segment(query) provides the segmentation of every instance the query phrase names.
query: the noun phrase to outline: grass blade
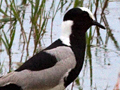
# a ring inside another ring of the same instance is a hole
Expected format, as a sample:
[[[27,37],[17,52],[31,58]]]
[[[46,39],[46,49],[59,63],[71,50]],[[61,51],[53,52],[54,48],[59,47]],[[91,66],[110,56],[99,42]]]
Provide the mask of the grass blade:
[[[11,40],[9,45],[9,49],[11,49],[13,42],[15,35],[15,29],[13,29],[11,37]]]

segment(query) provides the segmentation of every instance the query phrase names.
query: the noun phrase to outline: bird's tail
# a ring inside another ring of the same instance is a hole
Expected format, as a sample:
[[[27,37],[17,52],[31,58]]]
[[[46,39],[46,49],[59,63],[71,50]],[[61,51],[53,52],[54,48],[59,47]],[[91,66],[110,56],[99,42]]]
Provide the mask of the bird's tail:
[[[0,90],[22,90],[20,86],[14,84],[10,84],[2,87],[0,85]]]

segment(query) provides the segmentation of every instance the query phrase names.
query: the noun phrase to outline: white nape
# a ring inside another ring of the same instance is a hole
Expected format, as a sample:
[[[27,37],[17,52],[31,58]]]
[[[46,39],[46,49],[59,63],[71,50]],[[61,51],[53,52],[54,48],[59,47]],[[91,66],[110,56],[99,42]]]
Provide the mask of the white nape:
[[[71,45],[70,42],[70,36],[72,32],[72,28],[73,22],[72,20],[66,20],[68,21],[63,21],[61,27],[62,31],[61,29],[62,33],[61,31],[61,37],[60,38],[63,43],[69,46]]]
[[[93,14],[88,8],[84,7],[78,7],[83,11],[89,12],[88,13],[89,15],[94,21],[95,19]]]

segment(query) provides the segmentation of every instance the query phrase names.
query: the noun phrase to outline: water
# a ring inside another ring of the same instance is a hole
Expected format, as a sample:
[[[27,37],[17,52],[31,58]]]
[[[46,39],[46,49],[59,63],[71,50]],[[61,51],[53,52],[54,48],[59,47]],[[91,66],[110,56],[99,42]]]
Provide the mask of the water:
[[[94,47],[91,47],[91,52],[92,56],[91,61],[87,56],[85,59],[84,65],[80,74],[79,77],[78,82],[79,80],[80,85],[76,85],[76,83],[74,83],[74,89],[72,90],[113,90],[117,80],[118,73],[120,70],[120,50],[117,49],[119,48],[116,48],[115,44],[111,37],[109,37],[107,45],[107,47],[105,47],[102,44],[98,46],[96,46],[96,38],[98,38],[96,33],[95,32],[92,45],[94,45]],[[114,36],[116,40],[120,47],[120,39],[119,41],[120,33],[120,26],[119,28],[120,20],[120,1],[118,0],[112,0],[112,1],[108,3],[108,7],[105,10],[106,18],[113,36]],[[22,54],[22,43],[19,42],[20,29],[20,25],[18,23],[15,39],[12,47],[12,53],[13,69],[17,68],[16,67],[16,62],[19,62]],[[64,13],[58,12],[54,20],[53,27],[52,42],[59,38],[61,29],[61,24]],[[51,44],[51,21],[49,21],[46,30],[47,30],[41,42],[42,44],[42,48],[44,48]],[[7,55],[5,49],[3,44],[1,47],[4,51],[0,53],[0,60],[2,64],[4,61],[4,68],[3,73],[6,73],[8,70],[8,61],[9,59]],[[26,29],[27,37],[28,37],[30,30],[30,24],[31,24],[29,20],[30,14],[29,10],[30,12],[31,7],[28,5],[27,7],[24,25],[25,31]],[[101,37],[103,41],[103,43],[105,43],[108,32],[105,30],[100,30]],[[31,40],[29,47],[29,56],[30,58],[33,54],[32,51],[33,53],[34,44],[33,40]],[[99,10],[97,13],[98,19],[99,21],[101,10],[100,6],[98,9]],[[26,52],[24,49],[23,61],[24,63],[26,56]],[[83,6],[87,6],[89,2],[85,1]],[[72,85],[71,85],[67,88],[70,90],[71,90]],[[50,3],[50,1],[46,3],[48,3],[48,8]],[[93,11],[94,9],[95,5],[94,7],[93,5]],[[7,28],[8,28],[7,24],[6,27]],[[7,31],[6,32],[6,34],[8,34]],[[72,7],[73,6],[69,7],[72,8]],[[94,25],[93,28],[94,30]],[[8,29],[4,29],[6,30]],[[34,38],[30,38],[32,39]],[[89,31],[88,32],[89,34]]]

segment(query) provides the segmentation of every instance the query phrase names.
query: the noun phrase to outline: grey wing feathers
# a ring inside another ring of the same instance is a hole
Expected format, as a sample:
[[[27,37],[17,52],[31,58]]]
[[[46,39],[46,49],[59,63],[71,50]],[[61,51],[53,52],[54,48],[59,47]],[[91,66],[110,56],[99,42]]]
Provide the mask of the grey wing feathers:
[[[48,50],[44,51],[56,57],[57,61],[63,60],[69,57],[70,56],[74,56],[74,54],[70,47],[62,46],[58,47],[57,47],[50,50]]]
[[[22,70],[24,71],[17,72],[13,72],[4,77],[3,76],[0,80],[0,86],[3,86],[11,83],[13,84],[17,84],[17,85],[22,87],[23,90],[29,90],[34,89],[32,90],[37,90],[37,88],[40,88],[40,90],[46,90],[57,86],[58,84],[63,85],[63,81],[64,79],[62,78],[66,77],[70,70],[75,67],[76,62],[75,58],[73,54],[70,50],[69,48],[64,48],[65,53],[62,52],[62,48],[60,51],[59,49],[61,48],[58,48],[59,51],[52,53],[50,52],[52,51],[45,51],[53,55],[57,56],[58,60],[61,60],[57,62],[53,67],[46,69],[38,71]],[[59,57],[58,53],[62,53],[60,54],[64,57]],[[63,54],[67,54],[67,58],[66,55]]]

